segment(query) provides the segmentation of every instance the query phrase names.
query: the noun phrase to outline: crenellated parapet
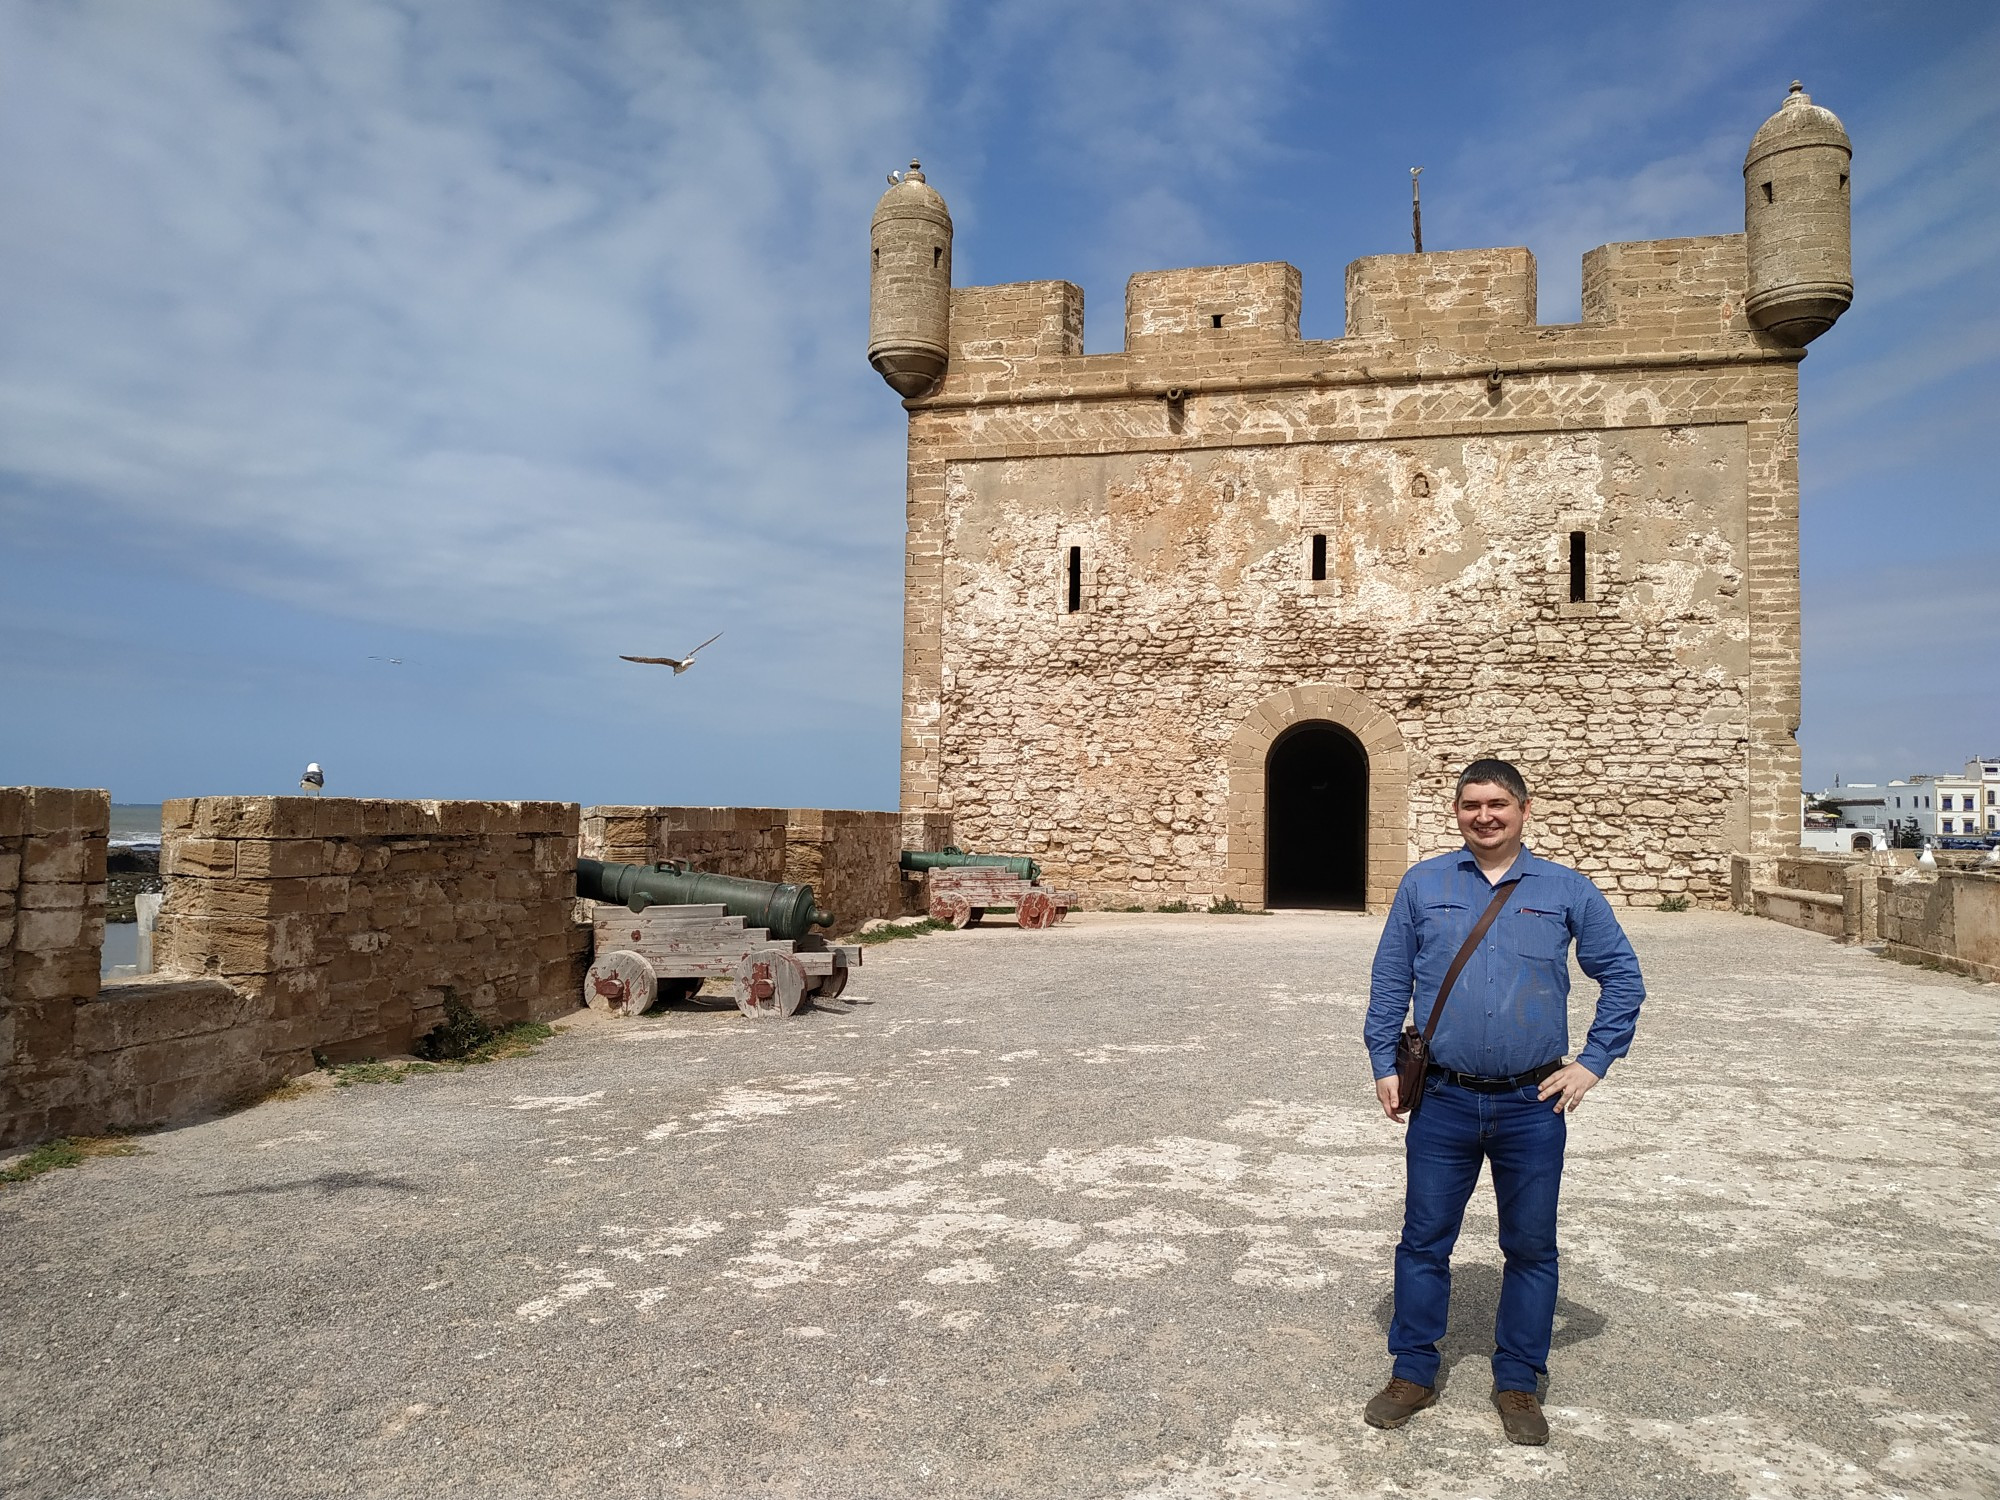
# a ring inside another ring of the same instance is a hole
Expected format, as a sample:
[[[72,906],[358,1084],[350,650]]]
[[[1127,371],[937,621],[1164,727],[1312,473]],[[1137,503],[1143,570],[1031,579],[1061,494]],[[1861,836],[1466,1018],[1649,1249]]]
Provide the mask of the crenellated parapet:
[[[1422,375],[1589,367],[1606,360],[1736,363],[1791,360],[1842,313],[1852,298],[1848,213],[1850,146],[1839,121],[1797,86],[1756,135],[1745,162],[1745,233],[1604,245],[1584,256],[1582,321],[1558,326],[1538,323],[1536,261],[1528,248],[1508,247],[1362,257],[1346,268],[1344,337],[1301,340],[1302,275],[1286,262],[1267,262],[1142,272],[1127,282],[1123,352],[1088,357],[1082,351],[1083,292],[1063,280],[954,290],[950,285],[951,224],[944,201],[916,169],[896,175],[877,209],[871,278],[871,361],[913,407],[1191,390],[1252,372],[1269,380],[1399,379]]]

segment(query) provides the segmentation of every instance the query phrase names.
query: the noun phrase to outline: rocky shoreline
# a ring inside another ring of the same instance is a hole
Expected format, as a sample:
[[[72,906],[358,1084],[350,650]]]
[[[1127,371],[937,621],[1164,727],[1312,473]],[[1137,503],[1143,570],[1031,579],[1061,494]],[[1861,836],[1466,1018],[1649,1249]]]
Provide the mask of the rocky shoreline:
[[[158,847],[113,845],[107,850],[107,873],[105,919],[109,923],[136,923],[135,897],[143,893],[160,893],[163,887],[159,872],[160,854]]]

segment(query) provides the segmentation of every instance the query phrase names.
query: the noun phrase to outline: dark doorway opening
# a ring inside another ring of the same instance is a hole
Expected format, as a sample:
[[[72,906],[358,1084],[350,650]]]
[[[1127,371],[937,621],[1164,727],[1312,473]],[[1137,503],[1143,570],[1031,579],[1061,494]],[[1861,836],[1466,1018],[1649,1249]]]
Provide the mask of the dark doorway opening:
[[[1366,896],[1368,762],[1366,752],[1352,734],[1334,723],[1315,721],[1292,726],[1273,743],[1266,764],[1266,906],[1363,910]]]

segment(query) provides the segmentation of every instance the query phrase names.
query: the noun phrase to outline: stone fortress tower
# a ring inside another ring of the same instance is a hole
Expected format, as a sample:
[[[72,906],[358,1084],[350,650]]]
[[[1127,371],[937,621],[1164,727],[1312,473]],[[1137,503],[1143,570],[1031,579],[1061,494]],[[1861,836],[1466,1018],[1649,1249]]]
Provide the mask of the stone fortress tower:
[[[872,229],[870,358],[910,411],[902,797],[907,826],[945,814],[965,848],[1035,855],[1053,879],[1100,905],[1166,899],[1382,909],[1409,862],[1458,844],[1447,803],[1457,769],[1484,753],[1518,761],[1538,794],[1532,844],[1587,871],[1617,901],[1726,903],[1730,853],[1777,853],[1797,843],[1799,676],[1797,361],[1850,303],[1847,134],[1797,86],[1754,137],[1745,164],[1745,233],[1603,246],[1585,255],[1581,323],[1539,325],[1534,258],[1522,247],[1369,256],[1348,266],[1344,338],[1300,339],[1300,272],[1283,262],[1141,273],[1127,283],[1124,352],[1084,355],[1082,292],[1066,281],[952,289],[950,213],[915,164],[883,194]]]

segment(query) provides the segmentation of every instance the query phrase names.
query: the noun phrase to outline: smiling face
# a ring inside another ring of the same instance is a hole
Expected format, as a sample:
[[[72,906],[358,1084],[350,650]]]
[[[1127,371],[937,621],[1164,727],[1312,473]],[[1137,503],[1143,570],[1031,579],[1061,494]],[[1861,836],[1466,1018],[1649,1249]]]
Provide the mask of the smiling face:
[[[1469,782],[1461,789],[1454,809],[1461,834],[1482,865],[1510,863],[1520,850],[1531,802],[1518,799],[1503,787],[1491,782]]]

